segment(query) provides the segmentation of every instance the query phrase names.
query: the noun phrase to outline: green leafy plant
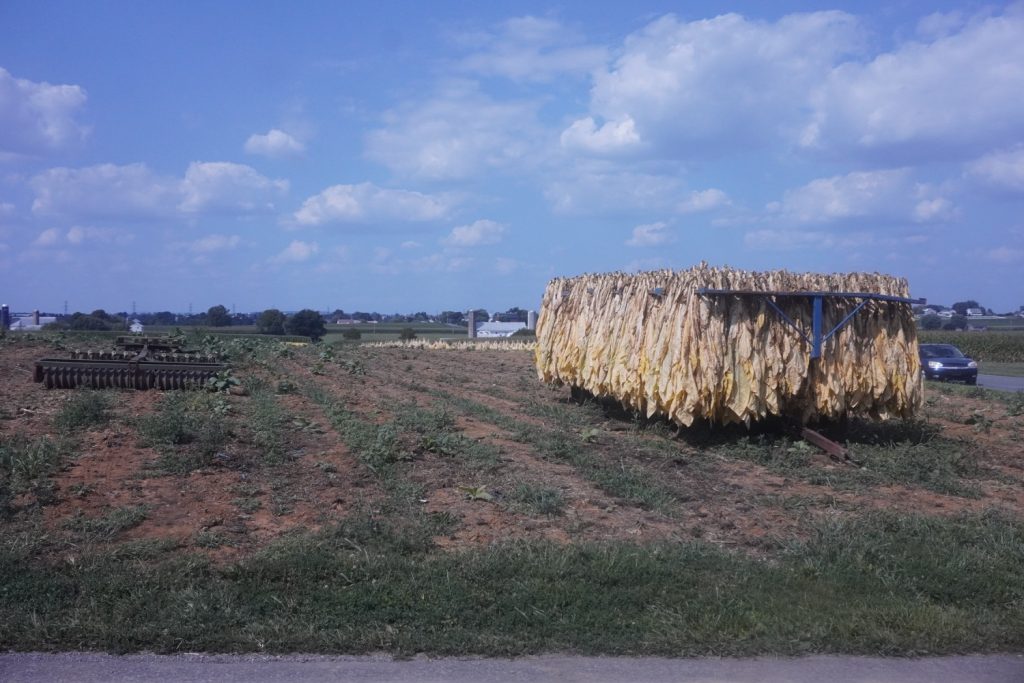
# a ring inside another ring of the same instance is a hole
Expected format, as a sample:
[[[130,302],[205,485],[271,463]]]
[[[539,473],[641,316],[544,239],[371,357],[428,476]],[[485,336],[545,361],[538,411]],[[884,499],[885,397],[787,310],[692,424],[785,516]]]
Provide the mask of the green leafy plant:
[[[484,485],[470,486],[458,485],[458,490],[464,493],[469,500],[478,501],[493,501],[493,495],[487,491],[487,487]]]
[[[226,369],[216,374],[215,376],[208,379],[206,385],[206,389],[211,392],[229,392],[232,387],[240,385],[240,381],[233,375],[230,369]]]

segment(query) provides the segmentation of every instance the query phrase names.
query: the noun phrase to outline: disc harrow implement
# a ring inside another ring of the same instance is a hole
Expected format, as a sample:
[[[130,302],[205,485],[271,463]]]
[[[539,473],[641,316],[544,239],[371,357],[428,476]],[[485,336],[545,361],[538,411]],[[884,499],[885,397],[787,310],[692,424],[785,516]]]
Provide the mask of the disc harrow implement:
[[[34,381],[48,388],[70,389],[81,387],[95,388],[152,389],[170,390],[203,388],[209,380],[229,367],[216,357],[184,352],[179,342],[168,337],[121,336],[116,341],[117,350],[98,350],[72,351],[69,358],[45,358],[35,362]]]
[[[146,349],[152,351],[173,352],[177,352],[181,350],[181,343],[177,340],[169,336],[153,336],[121,335],[116,338],[115,345],[123,349],[139,351]]]
[[[142,390],[153,389],[167,390],[203,388],[208,380],[227,368],[226,364],[214,362],[171,362],[143,359],[134,361],[114,360],[82,360],[46,358],[35,362],[34,382],[43,383],[47,389],[97,388],[117,388]]]

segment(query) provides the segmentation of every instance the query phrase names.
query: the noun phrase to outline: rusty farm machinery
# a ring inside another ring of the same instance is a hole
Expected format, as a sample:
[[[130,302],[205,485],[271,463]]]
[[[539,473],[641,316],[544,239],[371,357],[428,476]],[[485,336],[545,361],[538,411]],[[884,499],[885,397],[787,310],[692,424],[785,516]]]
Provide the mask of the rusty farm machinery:
[[[65,389],[81,387],[95,388],[156,389],[166,390],[203,388],[209,379],[226,370],[228,366],[215,357],[184,351],[180,342],[171,337],[151,336],[119,336],[115,343],[117,350],[71,352],[70,358],[44,358],[35,362],[34,381],[44,384],[46,388],[60,388]]]

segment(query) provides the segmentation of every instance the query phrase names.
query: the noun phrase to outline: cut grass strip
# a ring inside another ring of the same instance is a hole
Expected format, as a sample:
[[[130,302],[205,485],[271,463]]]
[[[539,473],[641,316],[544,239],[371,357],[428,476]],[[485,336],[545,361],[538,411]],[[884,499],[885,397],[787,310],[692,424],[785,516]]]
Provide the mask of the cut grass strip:
[[[625,543],[569,546],[540,543],[512,543],[453,553],[431,552],[425,528],[412,534],[365,516],[318,534],[281,540],[246,562],[218,569],[193,556],[125,562],[116,552],[84,554],[73,565],[33,559],[22,547],[0,543],[0,624],[0,647],[22,650],[209,651],[367,653],[506,656],[559,651],[611,655],[789,655],[824,652],[913,655],[1021,650],[1024,639],[1024,523],[989,514],[951,519],[874,514],[821,527],[808,541],[792,545],[769,563],[734,554],[704,543],[644,546]]]

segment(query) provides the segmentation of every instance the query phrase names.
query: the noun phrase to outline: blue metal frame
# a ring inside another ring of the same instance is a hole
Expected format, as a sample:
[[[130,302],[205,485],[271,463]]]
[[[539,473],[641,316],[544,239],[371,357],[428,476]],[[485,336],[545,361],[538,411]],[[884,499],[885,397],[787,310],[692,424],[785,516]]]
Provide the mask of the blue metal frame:
[[[871,300],[895,303],[916,304],[926,304],[926,299],[915,299],[872,293],[856,292],[786,291],[761,291],[701,288],[696,291],[701,296],[729,295],[761,297],[779,316],[805,339],[811,347],[811,360],[821,358],[824,343],[842,328]],[[772,297],[798,298],[810,299],[812,306],[812,336],[808,336],[777,304]],[[823,302],[825,298],[840,299],[862,299],[859,304],[834,327],[827,334],[823,334]]]

